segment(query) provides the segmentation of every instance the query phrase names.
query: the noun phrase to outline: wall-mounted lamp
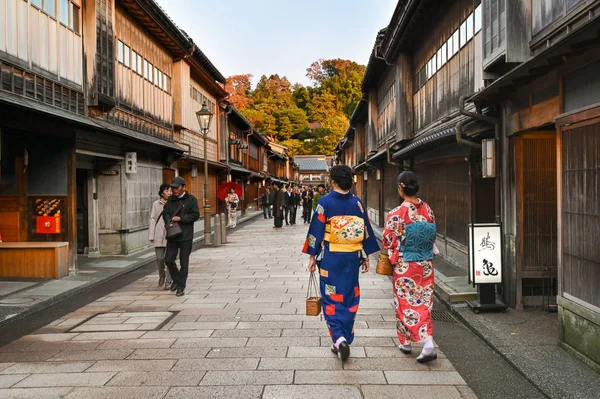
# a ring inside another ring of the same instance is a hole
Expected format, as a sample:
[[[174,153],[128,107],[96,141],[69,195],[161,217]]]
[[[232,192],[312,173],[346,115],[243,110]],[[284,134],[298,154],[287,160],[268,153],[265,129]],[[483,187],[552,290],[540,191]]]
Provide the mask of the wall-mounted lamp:
[[[496,171],[495,148],[495,139],[483,139],[482,142],[482,178],[496,178]]]
[[[368,180],[368,171],[364,171],[363,174],[363,180],[366,181]]]
[[[376,180],[379,180],[377,181],[381,180],[381,170],[377,170],[376,173]]]
[[[196,164],[192,164],[191,167],[191,174],[192,178],[196,178],[198,175],[197,167]]]

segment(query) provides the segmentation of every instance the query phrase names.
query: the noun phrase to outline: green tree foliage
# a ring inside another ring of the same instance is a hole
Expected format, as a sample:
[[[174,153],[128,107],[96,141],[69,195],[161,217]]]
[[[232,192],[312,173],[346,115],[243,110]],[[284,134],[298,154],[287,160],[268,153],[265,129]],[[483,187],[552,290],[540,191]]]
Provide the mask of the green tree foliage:
[[[352,61],[339,59],[334,59],[330,60],[320,60],[313,63],[307,70],[307,75],[321,91],[329,93],[335,96],[337,100],[336,105],[337,110],[343,112],[349,117],[356,106],[362,95],[361,88],[361,84],[366,68],[362,65],[356,63]]]
[[[292,92],[291,84],[287,78],[275,74],[268,77],[263,75],[259,81],[255,89],[251,92],[249,105],[242,112],[259,130],[266,134],[279,140],[286,140],[308,128],[308,123],[306,113],[296,105]]]
[[[257,129],[285,145],[292,156],[316,154],[332,155],[336,144],[344,135],[349,125],[349,118],[361,97],[361,82],[366,68],[350,60],[333,59],[316,61],[307,70],[307,76],[315,83],[313,87],[296,84],[292,85],[287,78],[274,75],[261,77],[254,90],[250,88],[251,75],[236,75],[229,78],[226,87],[231,94],[232,101]],[[311,131],[307,122],[319,122],[322,127]]]
[[[337,100],[335,96],[327,92],[322,92],[314,94],[311,101],[307,105],[307,109],[308,117],[310,122],[319,122],[322,124],[324,124],[326,120],[335,116],[338,112],[336,108],[336,104]]]

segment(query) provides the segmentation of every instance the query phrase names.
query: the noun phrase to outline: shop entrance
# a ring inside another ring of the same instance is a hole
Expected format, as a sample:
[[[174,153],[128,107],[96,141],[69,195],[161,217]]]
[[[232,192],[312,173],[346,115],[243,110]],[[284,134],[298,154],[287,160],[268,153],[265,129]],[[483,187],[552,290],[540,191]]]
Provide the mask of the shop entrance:
[[[518,220],[519,225],[518,232],[520,238],[519,253],[524,297],[552,297],[556,296],[557,258],[557,186],[556,133],[552,131],[540,131],[526,134],[518,137],[516,144],[518,188],[517,194]]]

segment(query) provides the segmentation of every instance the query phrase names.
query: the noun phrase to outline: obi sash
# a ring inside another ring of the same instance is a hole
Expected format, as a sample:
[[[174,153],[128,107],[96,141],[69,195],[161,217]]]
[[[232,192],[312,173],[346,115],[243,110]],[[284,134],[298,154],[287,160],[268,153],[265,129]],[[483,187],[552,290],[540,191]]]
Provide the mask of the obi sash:
[[[362,243],[365,237],[365,226],[363,218],[356,216],[335,216],[328,220],[325,227],[324,241],[329,242],[329,252],[354,252],[363,250]]]
[[[400,249],[404,260],[410,262],[417,262],[421,261],[432,260],[434,256],[433,251],[434,243],[436,236],[436,223],[420,222],[416,222],[405,226],[405,239],[403,244]]]

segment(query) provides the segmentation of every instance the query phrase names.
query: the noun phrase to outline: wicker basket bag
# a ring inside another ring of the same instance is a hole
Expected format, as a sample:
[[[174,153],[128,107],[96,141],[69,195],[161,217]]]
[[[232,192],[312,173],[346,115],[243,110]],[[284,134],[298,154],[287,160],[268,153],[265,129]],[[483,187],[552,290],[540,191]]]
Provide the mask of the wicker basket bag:
[[[390,262],[388,254],[386,252],[382,251],[379,255],[378,261],[376,267],[376,273],[382,275],[386,275],[391,276],[393,273],[393,267]]]
[[[319,293],[319,289],[316,277],[315,272],[311,272],[309,279],[307,294],[306,305],[306,316],[318,316],[321,311],[321,298]]]

